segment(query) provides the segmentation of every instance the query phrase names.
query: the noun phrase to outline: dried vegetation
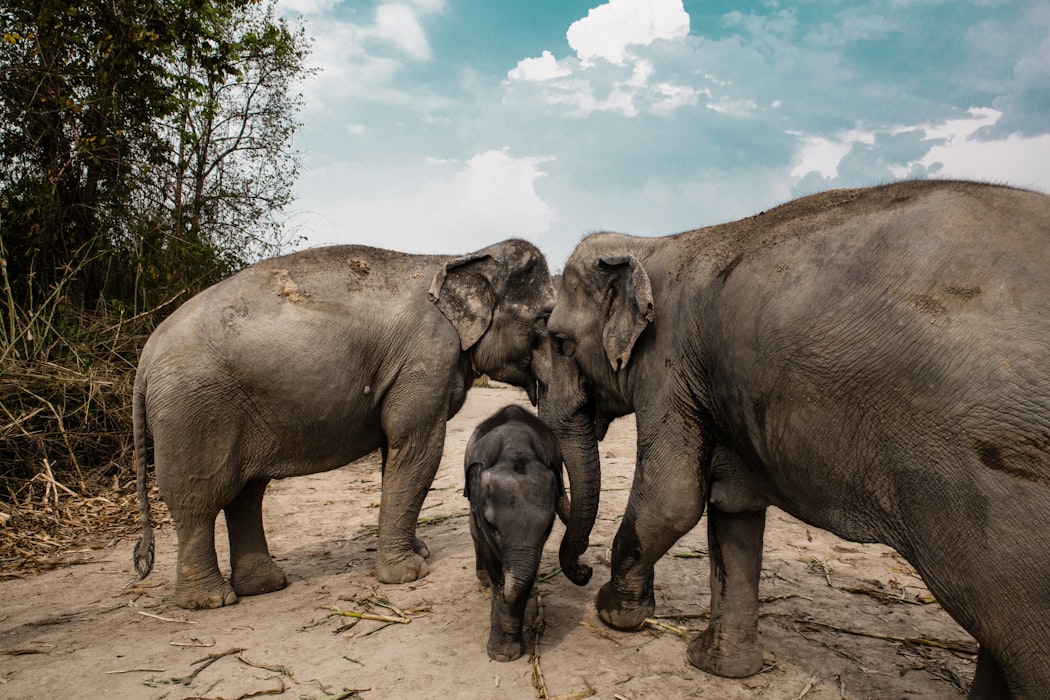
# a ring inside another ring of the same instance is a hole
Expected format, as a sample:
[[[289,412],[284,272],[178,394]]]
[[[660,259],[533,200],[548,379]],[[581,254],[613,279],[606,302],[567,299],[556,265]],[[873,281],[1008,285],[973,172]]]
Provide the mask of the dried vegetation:
[[[0,579],[76,561],[64,553],[79,546],[96,546],[137,528],[137,508],[134,497],[134,468],[131,422],[131,397],[137,355],[154,322],[155,311],[130,317],[111,311],[88,314],[74,312],[64,301],[67,290],[60,284],[48,299],[26,311],[16,305],[3,269],[4,296],[3,317],[0,321],[0,554]]]

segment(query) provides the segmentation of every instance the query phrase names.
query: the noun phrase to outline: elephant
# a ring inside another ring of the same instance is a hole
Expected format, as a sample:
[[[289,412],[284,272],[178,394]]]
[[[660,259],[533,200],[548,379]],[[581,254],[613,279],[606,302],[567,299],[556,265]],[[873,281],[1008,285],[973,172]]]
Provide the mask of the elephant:
[[[524,612],[535,581],[543,548],[550,534],[556,512],[566,521],[569,507],[562,479],[562,460],[557,440],[549,428],[534,415],[515,403],[501,409],[478,425],[468,441],[465,452],[465,494],[470,504],[470,528],[475,547],[477,576],[482,585],[492,587],[490,635],[487,646],[488,657],[497,661],[513,661],[524,653],[525,647],[522,632]]]
[[[309,249],[255,263],[194,296],[157,327],[142,349],[133,391],[133,418],[139,504],[143,534],[133,554],[137,572],[143,578],[152,570],[154,547],[146,485],[147,429],[152,433],[157,485],[175,523],[178,545],[175,604],[190,609],[223,607],[245,596],[283,589],[287,578],[269,554],[262,521],[262,498],[269,480],[333,470],[378,449],[382,458],[382,487],[375,575],[384,583],[408,582],[428,574],[426,545],[415,536],[417,517],[441,460],[447,420],[459,411],[475,378],[482,374],[521,387],[534,397],[533,355],[544,361],[549,354],[544,323],[555,298],[546,259],[534,245],[522,240],[508,240],[464,256],[415,255],[364,246],[342,245]],[[219,573],[213,529],[219,510],[224,511],[229,532],[231,573],[229,582]]]
[[[587,583],[592,569],[580,561],[597,511],[600,482],[597,444],[610,420],[633,412],[637,427],[636,469],[626,510],[611,547],[611,577],[596,594],[595,605],[602,622],[620,630],[636,630],[654,610],[654,563],[707,512],[711,601],[710,625],[690,641],[687,660],[710,674],[742,678],[759,671],[758,594],[766,507],[772,506],[848,540],[889,545],[913,565],[943,608],[980,643],[970,698],[1050,698],[1050,355],[1050,197],[1031,191],[964,181],[906,181],[869,188],[835,190],[804,197],[744,219],[669,236],[646,238],[604,232],[582,239],[568,260],[548,327],[552,345],[550,384],[540,387],[539,414],[557,434],[568,474],[573,507],[560,550],[561,567],[575,584]]]

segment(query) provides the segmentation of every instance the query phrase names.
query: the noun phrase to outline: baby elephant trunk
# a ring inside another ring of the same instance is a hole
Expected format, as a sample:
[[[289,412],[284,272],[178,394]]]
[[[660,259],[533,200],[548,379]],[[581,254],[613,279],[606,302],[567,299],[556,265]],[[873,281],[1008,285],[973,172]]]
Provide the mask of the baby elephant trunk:
[[[538,569],[539,563],[539,551],[533,552],[532,551],[509,553],[504,560],[502,594],[503,601],[508,605],[512,605],[516,602],[526,600],[531,593]]]

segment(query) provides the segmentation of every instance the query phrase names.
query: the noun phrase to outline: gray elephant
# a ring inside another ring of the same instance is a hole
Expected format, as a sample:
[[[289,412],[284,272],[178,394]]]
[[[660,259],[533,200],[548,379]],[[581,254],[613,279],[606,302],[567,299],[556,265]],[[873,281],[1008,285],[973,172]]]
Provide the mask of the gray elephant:
[[[562,458],[555,435],[541,420],[518,405],[507,405],[479,424],[468,441],[465,452],[465,495],[470,503],[470,529],[475,545],[477,577],[483,585],[492,587],[490,634],[487,647],[489,657],[498,661],[511,661],[521,656],[525,649],[522,632],[524,612],[534,584],[544,546],[552,528],[555,512],[566,522],[569,506],[562,479]]]
[[[544,321],[553,306],[553,289],[544,257],[531,243],[511,239],[463,257],[413,255],[360,246],[336,246],[303,251],[254,264],[195,296],[159,325],[143,348],[136,378],[133,405],[139,499],[144,535],[135,551],[135,567],[143,578],[153,566],[153,541],[145,483],[147,427],[152,432],[158,485],[175,523],[179,547],[175,602],[184,608],[213,608],[235,603],[239,597],[281,589],[287,580],[270,556],[263,529],[262,498],[269,480],[335,469],[379,448],[383,471],[376,572],[380,582],[407,582],[427,574],[428,549],[415,535],[417,517],[440,462],[447,420],[459,410],[479,373],[525,388],[534,396],[533,357],[548,358]],[[220,575],[214,544],[214,523],[219,510],[225,511],[230,543],[231,575],[229,583]]]
[[[567,263],[558,300],[547,325],[555,347],[551,384],[541,390],[540,414],[558,435],[570,481],[573,508],[560,553],[564,572],[577,583],[586,582],[591,570],[579,562],[597,510],[600,476],[596,443],[611,418],[634,412],[637,423],[637,466],[628,506],[613,543],[611,578],[596,595],[597,613],[611,627],[636,630],[654,610],[654,563],[709,510],[711,622],[689,645],[688,659],[701,669],[723,676],[748,676],[762,667],[757,639],[758,595],[766,506],[773,505],[851,541],[887,543],[913,564],[945,610],[981,644],[971,698],[1050,698],[1050,319],[1050,197],[1032,192],[967,182],[927,181],[829,192],[804,198],[740,221],[657,239],[602,233],[582,240]]]

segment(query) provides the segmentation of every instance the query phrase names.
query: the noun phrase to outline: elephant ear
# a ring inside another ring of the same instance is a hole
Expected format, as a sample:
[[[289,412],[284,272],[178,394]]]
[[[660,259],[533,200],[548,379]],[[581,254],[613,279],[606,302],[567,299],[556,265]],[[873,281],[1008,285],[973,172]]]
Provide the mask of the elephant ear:
[[[483,464],[476,462],[467,465],[465,469],[464,495],[469,501],[478,494],[480,494],[480,484],[481,474],[484,468]]]
[[[491,323],[496,300],[494,291],[490,281],[495,260],[489,254],[474,254],[447,261],[436,274],[429,291],[429,297],[454,326],[460,338],[462,350],[467,350],[480,340]]]
[[[653,297],[649,278],[640,262],[632,255],[602,257],[598,267],[608,275],[607,296],[603,332],[603,344],[608,359],[615,372],[626,366],[638,338],[653,319]]]

